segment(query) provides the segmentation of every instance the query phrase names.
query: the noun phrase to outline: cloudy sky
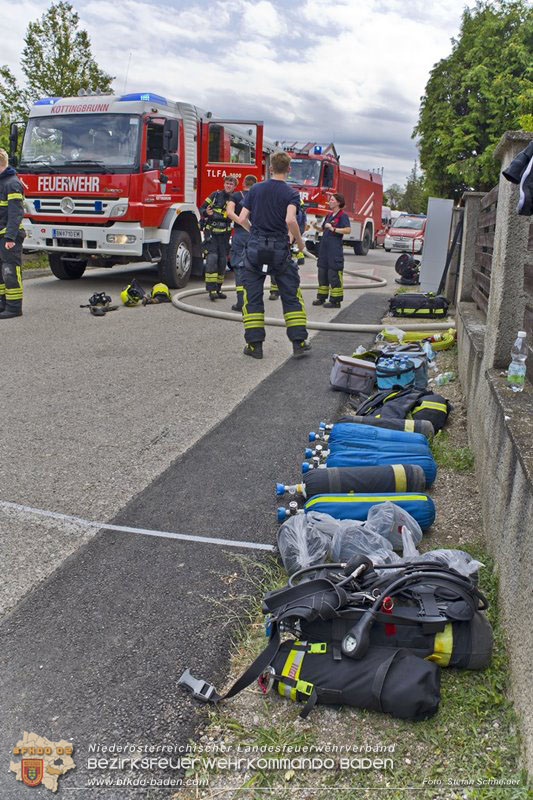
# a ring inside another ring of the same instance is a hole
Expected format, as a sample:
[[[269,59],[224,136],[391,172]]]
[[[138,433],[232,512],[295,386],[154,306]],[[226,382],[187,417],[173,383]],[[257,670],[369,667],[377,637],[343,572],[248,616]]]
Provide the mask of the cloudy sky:
[[[384,184],[404,183],[417,154],[411,133],[417,119],[419,102],[433,64],[451,51],[450,39],[458,33],[463,8],[474,0],[242,0],[71,0],[92,40],[93,54],[102,68],[115,76],[114,91],[153,91],[172,98],[191,102],[219,116],[264,119],[268,138],[326,142],[334,141],[344,163],[365,168],[384,168]],[[20,76],[19,59],[28,22],[38,18],[50,4],[47,0],[0,0],[3,33],[0,60]]]

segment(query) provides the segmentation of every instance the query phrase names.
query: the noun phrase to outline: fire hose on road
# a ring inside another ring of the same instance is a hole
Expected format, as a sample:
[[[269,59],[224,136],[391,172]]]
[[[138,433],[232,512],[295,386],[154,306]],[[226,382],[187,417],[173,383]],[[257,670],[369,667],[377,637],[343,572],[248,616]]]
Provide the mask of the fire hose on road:
[[[227,312],[209,308],[203,308],[184,302],[185,299],[196,295],[205,295],[205,287],[195,289],[191,289],[176,293],[172,297],[172,302],[175,307],[188,313],[242,323],[242,314],[237,312]],[[355,324],[331,322],[321,322],[309,320],[307,324],[307,329],[330,331],[357,332],[379,333],[383,328],[383,324]],[[384,287],[388,283],[386,279],[354,271],[344,270],[350,276],[364,279],[364,281],[344,285],[344,290],[355,289],[367,289]],[[419,323],[401,321],[401,329],[405,331],[438,330],[447,330],[456,326],[452,319],[447,322],[436,322],[432,320],[426,320]],[[265,317],[264,324],[271,326],[285,327],[285,322],[283,318]],[[319,284],[311,283],[300,284],[300,289],[317,289]],[[224,286],[224,292],[236,291],[235,286]]]

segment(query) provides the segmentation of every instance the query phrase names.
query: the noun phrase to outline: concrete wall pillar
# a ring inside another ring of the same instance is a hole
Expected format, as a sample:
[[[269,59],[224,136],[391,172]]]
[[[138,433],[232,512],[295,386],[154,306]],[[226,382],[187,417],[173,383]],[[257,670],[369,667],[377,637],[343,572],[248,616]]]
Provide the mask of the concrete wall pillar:
[[[484,360],[484,368],[504,368],[509,364],[511,347],[524,318],[526,297],[524,290],[524,271],[528,242],[530,218],[518,215],[516,209],[519,193],[518,186],[509,182],[500,174],[499,190],[491,275],[491,285],[487,319]],[[506,132],[495,149],[494,157],[500,161],[503,170],[520,151],[524,149],[533,137],[533,133],[518,131]]]
[[[464,223],[460,258],[458,294],[456,301],[464,301],[468,302],[472,300],[472,275],[475,263],[475,248],[478,222],[481,205],[481,200],[484,195],[484,192],[467,192],[463,194],[461,202],[464,206]]]

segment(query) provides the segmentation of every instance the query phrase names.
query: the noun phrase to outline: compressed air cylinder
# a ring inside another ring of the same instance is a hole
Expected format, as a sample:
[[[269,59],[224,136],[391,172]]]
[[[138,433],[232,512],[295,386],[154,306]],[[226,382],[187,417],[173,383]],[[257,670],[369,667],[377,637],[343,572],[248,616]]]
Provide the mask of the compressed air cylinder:
[[[436,477],[437,467],[429,448],[423,449],[418,446],[412,449],[400,445],[393,448],[371,447],[364,448],[353,446],[336,445],[335,449],[328,453],[326,460],[326,467],[365,467],[389,464],[406,463],[418,465],[423,469],[427,488],[432,485]],[[309,474],[302,466],[302,471]]]
[[[326,494],[317,495],[309,499],[304,506],[305,512],[313,511],[328,514],[336,519],[348,519],[366,521],[369,510],[375,505],[386,502],[395,503],[409,513],[418,523],[424,532],[433,522],[435,518],[435,507],[431,498],[425,493],[402,493]]]
[[[421,492],[425,490],[426,484],[424,472],[421,466],[413,464],[393,464],[369,467],[356,467],[330,468],[313,470],[306,474],[304,480],[306,497],[310,498],[315,495],[324,493],[401,492]]]
[[[369,425],[377,427],[408,432],[420,433],[430,440],[434,435],[434,430],[433,426],[429,421],[423,420],[382,419],[374,417],[359,416],[343,417],[337,423],[349,423]],[[327,431],[331,430],[333,426],[329,426],[324,423],[320,423],[320,428]]]
[[[334,443],[360,444],[365,447],[368,443],[381,443],[383,446],[403,444],[408,447],[418,444],[426,448],[428,447],[428,441],[426,437],[421,434],[383,428],[355,423],[335,423],[329,434],[327,445],[330,451]]]

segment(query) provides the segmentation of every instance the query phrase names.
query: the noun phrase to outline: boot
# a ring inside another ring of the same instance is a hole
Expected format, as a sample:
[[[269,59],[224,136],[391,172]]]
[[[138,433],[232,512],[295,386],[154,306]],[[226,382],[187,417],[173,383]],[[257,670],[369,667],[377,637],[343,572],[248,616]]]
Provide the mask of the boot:
[[[320,297],[317,297],[312,303],[313,306],[319,306],[324,305],[325,301],[325,299]]]
[[[1,295],[3,296],[0,296],[0,313],[1,313],[5,310],[6,304],[5,295]]]
[[[243,351],[244,354],[256,359],[262,359],[263,355],[262,342],[256,342],[252,343],[247,343]]]
[[[311,348],[311,344],[304,341],[293,341],[293,357],[298,358],[305,356],[309,352]]]
[[[213,302],[215,302],[218,296],[216,291],[210,291],[209,294],[209,299]]]
[[[222,299],[226,299],[227,297],[227,295],[220,290],[222,289],[217,289],[216,294],[218,298]]]
[[[232,310],[238,312],[242,312],[242,305],[239,305],[237,302],[235,305],[234,303],[231,307]]]
[[[330,300],[326,302],[325,301],[324,306],[326,308],[340,308],[341,306],[341,302],[337,300]]]
[[[17,317],[22,316],[22,300],[6,302],[5,303],[4,307],[0,313],[0,319],[4,319],[13,318]]]
[[[271,290],[269,296],[268,300],[277,300],[279,297],[279,291],[273,290]]]

